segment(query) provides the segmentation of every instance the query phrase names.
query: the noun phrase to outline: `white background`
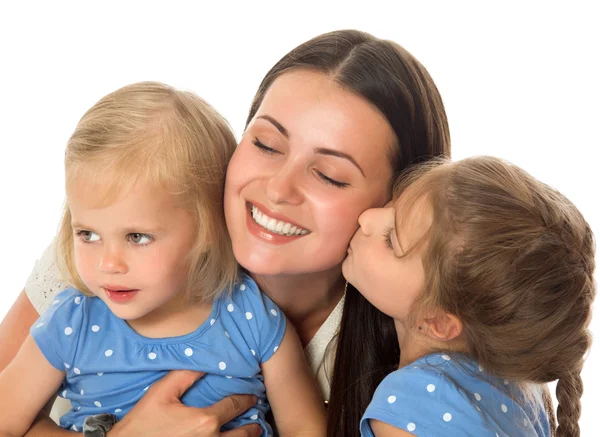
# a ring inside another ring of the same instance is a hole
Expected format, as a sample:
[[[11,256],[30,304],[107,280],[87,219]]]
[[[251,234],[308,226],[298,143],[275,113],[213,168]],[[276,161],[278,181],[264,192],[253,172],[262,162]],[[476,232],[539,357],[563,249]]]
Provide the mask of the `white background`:
[[[226,116],[239,138],[252,97],[265,73],[277,60],[296,45],[320,33],[341,28],[357,28],[397,42],[414,54],[429,70],[443,96],[449,118],[455,159],[478,154],[496,155],[512,161],[566,194],[581,210],[596,233],[600,235],[598,200],[600,87],[598,14],[592,8],[593,2],[538,2],[464,2],[398,1],[382,2],[370,0],[354,4],[349,2],[226,2],[221,6],[204,6],[199,2],[82,2],[3,2],[0,11],[0,227],[2,247],[0,254],[0,320],[4,317],[23,285],[37,258],[55,234],[63,198],[62,156],[65,144],[81,115],[102,96],[130,82],[156,80],[197,92]],[[585,395],[583,399],[582,436],[598,435],[595,414],[600,404],[600,379],[594,371],[600,368],[600,344],[589,355],[584,372]],[[592,323],[593,332],[600,333],[600,319]]]

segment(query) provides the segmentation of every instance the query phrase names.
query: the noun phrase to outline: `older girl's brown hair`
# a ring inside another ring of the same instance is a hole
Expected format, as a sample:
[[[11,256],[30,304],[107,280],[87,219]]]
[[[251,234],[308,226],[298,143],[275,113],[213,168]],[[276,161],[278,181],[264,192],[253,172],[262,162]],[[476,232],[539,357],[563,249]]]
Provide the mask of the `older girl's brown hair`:
[[[583,391],[581,372],[585,355],[590,345],[590,333],[588,328],[595,291],[593,276],[595,251],[592,231],[577,208],[559,192],[538,181],[521,169],[498,159],[489,157],[476,157],[453,163],[423,166],[402,180],[395,190],[396,200],[402,194],[403,211],[397,213],[397,228],[402,228],[402,214],[423,197],[432,212],[432,224],[427,235],[422,254],[426,280],[422,296],[415,306],[416,314],[438,307],[462,320],[467,353],[489,372],[518,382],[543,383],[558,380],[556,391],[558,402],[558,436],[579,436],[580,399]]]
[[[190,298],[209,301],[235,282],[238,272],[223,214],[223,196],[226,168],[236,146],[236,141],[227,123],[211,106],[191,92],[181,91],[157,82],[143,82],[126,86],[104,97],[85,113],[68,142],[65,154],[65,168],[66,184],[75,183],[93,184],[105,201],[111,201],[138,182],[152,184],[165,189],[176,197],[177,201],[194,216],[197,226],[196,242],[188,257],[189,273],[185,293]],[[57,262],[67,281],[80,290],[90,294],[75,268],[73,252],[73,232],[69,207],[65,206],[58,235]]]

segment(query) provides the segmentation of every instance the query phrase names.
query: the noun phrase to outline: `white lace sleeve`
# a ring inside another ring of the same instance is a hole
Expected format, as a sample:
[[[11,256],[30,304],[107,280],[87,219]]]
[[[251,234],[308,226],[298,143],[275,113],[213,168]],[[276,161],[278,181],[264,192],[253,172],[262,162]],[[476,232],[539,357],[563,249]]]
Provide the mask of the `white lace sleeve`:
[[[25,288],[27,295],[37,312],[41,314],[49,307],[55,295],[59,292],[69,287],[69,285],[61,279],[60,272],[56,264],[55,253],[55,242],[53,241],[51,245],[47,247],[41,257],[36,263],[26,283]]]

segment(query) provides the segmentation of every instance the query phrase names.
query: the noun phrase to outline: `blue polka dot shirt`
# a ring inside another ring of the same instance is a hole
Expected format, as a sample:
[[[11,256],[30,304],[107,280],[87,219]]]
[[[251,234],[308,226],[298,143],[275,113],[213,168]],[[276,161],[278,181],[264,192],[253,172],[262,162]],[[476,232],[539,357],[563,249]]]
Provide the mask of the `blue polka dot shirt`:
[[[286,327],[286,319],[275,304],[259,290],[254,281],[247,276],[243,276],[231,295],[215,299],[210,317],[194,331],[186,335],[169,338],[146,338],[133,331],[125,321],[116,317],[100,298],[86,296],[71,287],[58,295],[50,308],[31,328],[31,334],[47,360],[56,368],[67,373],[58,395],[71,400],[72,410],[60,418],[60,426],[81,432],[86,416],[103,413],[113,413],[120,419],[130,410],[152,384],[162,378],[169,370],[186,369],[208,372],[182,396],[182,402],[189,406],[206,407],[232,394],[252,394],[258,397],[257,405],[224,426],[223,431],[256,422],[262,425],[265,437],[272,433],[264,415],[269,411],[260,365],[274,354],[282,340]]]
[[[388,375],[380,384],[360,423],[361,436],[370,437],[374,435],[368,420],[376,419],[420,437],[448,437],[457,436],[495,437],[520,436],[545,437],[551,435],[548,418],[543,406],[541,392],[535,388],[535,405],[525,402],[517,386],[509,381],[492,376],[471,360],[462,355],[431,354]]]

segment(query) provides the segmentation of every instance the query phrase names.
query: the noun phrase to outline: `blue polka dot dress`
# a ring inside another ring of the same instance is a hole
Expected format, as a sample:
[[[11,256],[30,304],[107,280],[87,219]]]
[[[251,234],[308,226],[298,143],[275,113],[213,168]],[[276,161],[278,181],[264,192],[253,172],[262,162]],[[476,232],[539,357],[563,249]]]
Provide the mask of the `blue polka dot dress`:
[[[223,431],[256,422],[263,426],[265,437],[272,433],[264,417],[269,410],[260,365],[275,353],[285,333],[286,319],[275,304],[259,290],[254,281],[247,276],[243,276],[231,295],[215,299],[209,318],[191,334],[170,338],[147,338],[138,334],[112,313],[102,300],[96,297],[88,297],[71,288],[59,293],[51,307],[31,328],[31,334],[47,360],[56,368],[66,372],[66,376],[58,395],[71,400],[72,410],[60,418],[60,426],[81,432],[86,416],[102,413],[113,413],[120,419],[136,404],[152,384],[164,376],[169,370],[184,369],[203,371],[207,373],[184,394],[181,401],[189,406],[206,407],[232,394],[252,394],[258,397],[257,405],[223,427]]]
[[[361,420],[361,436],[369,437],[374,436],[368,420],[376,419],[420,437],[454,436],[493,437],[521,436],[544,437],[551,435],[548,418],[543,406],[541,392],[534,388],[534,406],[522,400],[522,394],[515,384],[493,376],[464,355],[431,354],[390,374],[382,381]]]

